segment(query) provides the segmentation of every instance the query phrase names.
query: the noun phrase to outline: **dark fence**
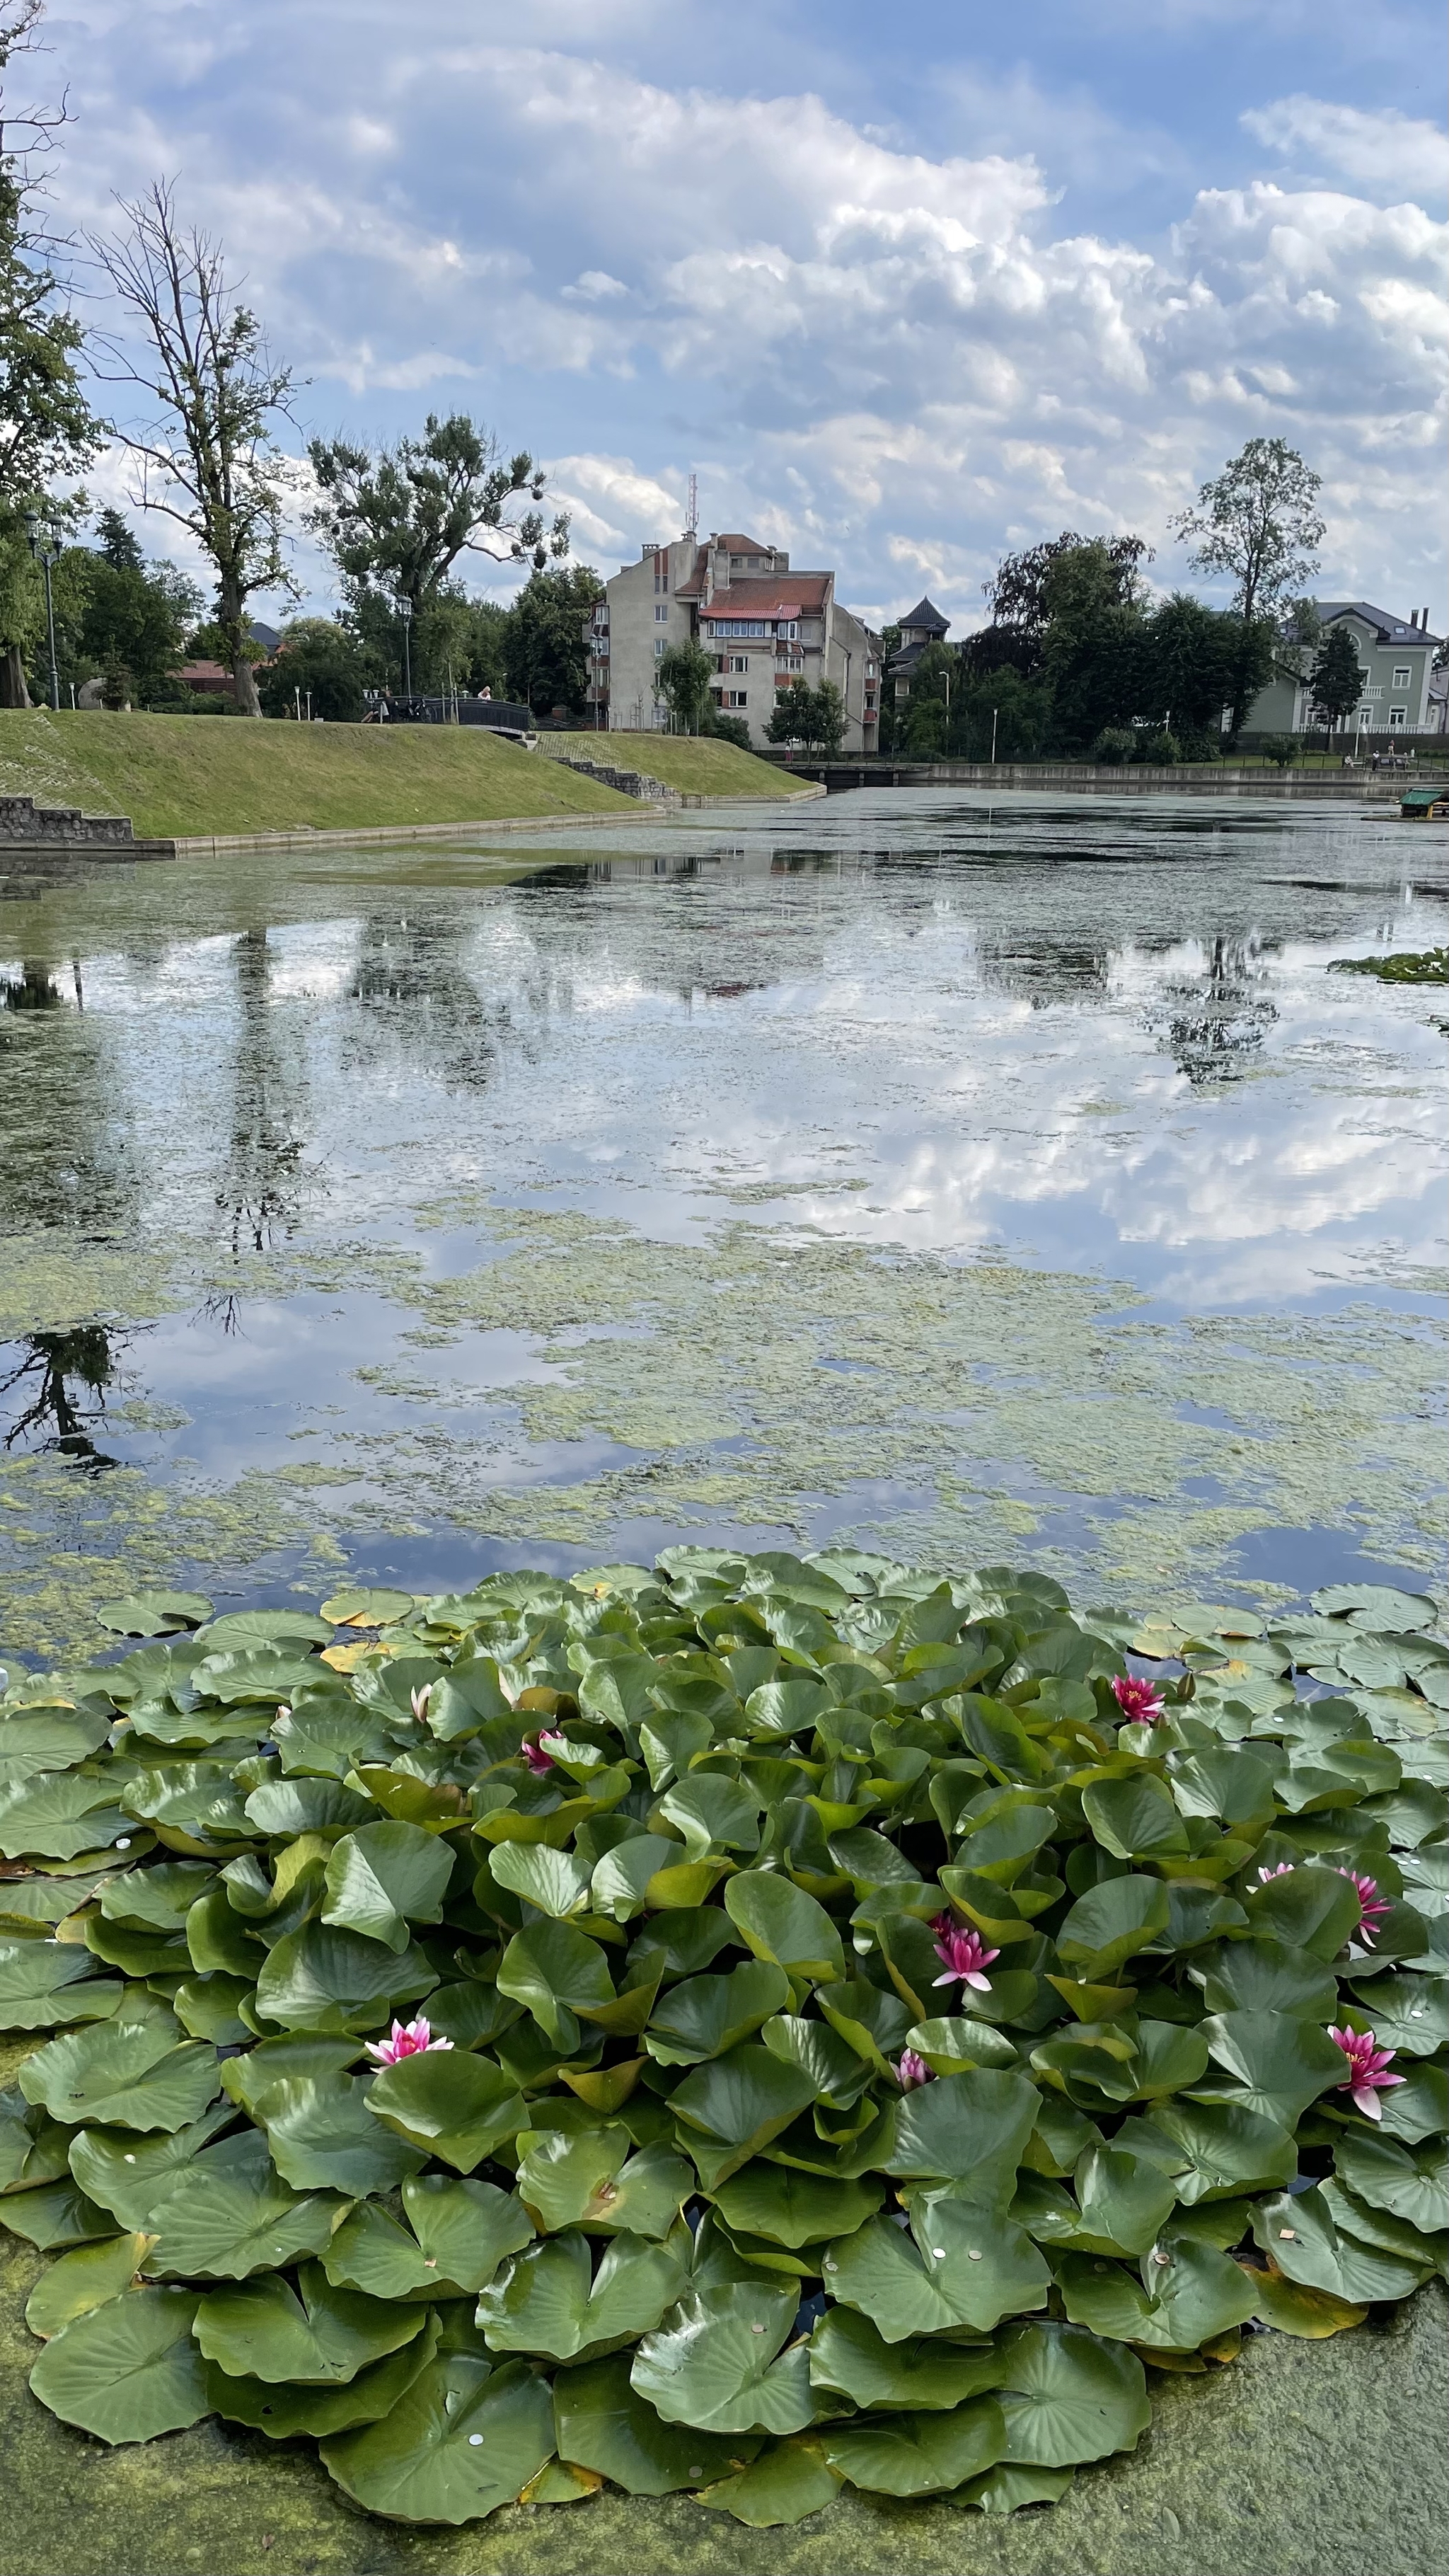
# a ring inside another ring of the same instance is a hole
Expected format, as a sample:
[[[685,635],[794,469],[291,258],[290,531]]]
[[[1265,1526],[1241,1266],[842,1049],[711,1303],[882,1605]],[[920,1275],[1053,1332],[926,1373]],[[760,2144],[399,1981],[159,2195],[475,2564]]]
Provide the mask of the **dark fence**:
[[[536,732],[539,722],[527,707],[500,700],[474,697],[384,692],[370,695],[369,714],[374,720],[410,724],[455,724],[485,728],[515,736]]]

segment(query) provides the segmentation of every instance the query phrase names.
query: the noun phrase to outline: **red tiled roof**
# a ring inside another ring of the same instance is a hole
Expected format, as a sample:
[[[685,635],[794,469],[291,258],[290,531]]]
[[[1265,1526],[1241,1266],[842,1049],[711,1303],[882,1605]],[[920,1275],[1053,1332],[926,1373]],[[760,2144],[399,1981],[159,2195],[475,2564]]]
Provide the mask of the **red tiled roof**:
[[[793,573],[743,578],[715,591],[712,601],[700,613],[710,617],[796,617],[803,613],[818,612],[824,607],[832,577],[827,573]]]
[[[772,551],[757,540],[737,532],[712,535],[709,543],[726,549],[733,553],[763,554]]]

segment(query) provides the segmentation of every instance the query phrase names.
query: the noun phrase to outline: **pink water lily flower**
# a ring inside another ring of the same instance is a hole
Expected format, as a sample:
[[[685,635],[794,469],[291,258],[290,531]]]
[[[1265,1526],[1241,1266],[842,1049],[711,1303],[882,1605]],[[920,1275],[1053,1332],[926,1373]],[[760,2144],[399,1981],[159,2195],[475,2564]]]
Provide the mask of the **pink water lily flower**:
[[[528,1767],[535,1776],[542,1776],[554,1767],[553,1757],[543,1749],[540,1739],[535,1737],[525,1737],[520,1747],[520,1752]]]
[[[976,1929],[961,1930],[949,1915],[943,1914],[934,1919],[931,1929],[936,1933],[935,1952],[944,1965],[945,1973],[932,1982],[938,1988],[959,1980],[982,1992],[991,1991],[991,1982],[984,1972],[985,1968],[1000,1955],[998,1949],[984,1947]]]
[[[433,2037],[428,2019],[419,2017],[406,2026],[394,2019],[389,2037],[380,2041],[367,2043],[368,2054],[380,2065],[392,2066],[416,2054],[451,2050],[454,2044],[444,2036]]]
[[[1293,1873],[1296,1865],[1285,1861],[1273,1867],[1260,1866],[1257,1875],[1260,1883],[1266,1884],[1279,1877]]]
[[[1342,2051],[1348,2063],[1349,2071],[1336,2089],[1348,2089],[1357,2108],[1374,2121],[1382,2120],[1382,2107],[1377,2097],[1379,2091],[1403,2084],[1406,2078],[1386,2071],[1396,2051],[1379,2047],[1373,2030],[1359,2033],[1350,2029],[1330,2026],[1328,2035]]]
[[[903,2051],[894,2069],[897,2082],[903,2091],[916,2088],[934,2079],[934,2071],[918,2053],[908,2048]]]
[[[1352,1884],[1359,1898],[1361,1907],[1361,1920],[1358,1928],[1360,1940],[1366,1948],[1373,1948],[1376,1929],[1380,1920],[1392,1910],[1389,1901],[1380,1897],[1376,1880],[1372,1876],[1341,1867],[1339,1872]]]
[[[431,1696],[432,1683],[413,1688],[410,1694],[410,1704],[413,1717],[419,1722],[425,1721]]]
[[[1124,1674],[1112,1679],[1110,1687],[1128,1723],[1153,1725],[1165,1716],[1166,1704],[1158,1687],[1146,1678]]]

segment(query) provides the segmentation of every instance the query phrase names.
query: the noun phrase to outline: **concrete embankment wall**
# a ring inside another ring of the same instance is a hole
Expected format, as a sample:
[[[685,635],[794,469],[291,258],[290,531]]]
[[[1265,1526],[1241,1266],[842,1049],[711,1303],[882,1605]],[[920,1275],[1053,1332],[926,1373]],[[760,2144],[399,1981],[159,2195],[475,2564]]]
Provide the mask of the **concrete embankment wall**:
[[[1116,796],[1175,795],[1268,799],[1286,801],[1365,801],[1393,806],[1409,788],[1449,775],[1448,757],[1396,772],[1288,771],[1220,765],[1161,767],[1145,764],[1114,768],[1084,763],[916,763],[885,760],[781,763],[793,778],[822,782],[830,792],[867,788],[960,786],[997,792],[1054,792]]]

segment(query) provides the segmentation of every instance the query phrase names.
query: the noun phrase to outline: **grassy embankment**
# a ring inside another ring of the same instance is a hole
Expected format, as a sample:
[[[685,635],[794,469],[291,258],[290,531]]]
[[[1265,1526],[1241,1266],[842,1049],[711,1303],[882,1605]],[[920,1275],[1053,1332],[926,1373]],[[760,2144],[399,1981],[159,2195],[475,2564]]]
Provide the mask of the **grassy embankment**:
[[[555,754],[588,759],[624,770],[638,770],[680,793],[743,798],[780,798],[805,792],[776,767],[730,742],[709,737],[672,736],[654,732],[617,730],[610,732],[584,731],[545,735],[544,746]]]
[[[30,794],[38,804],[79,807],[85,813],[130,815],[138,837],[176,837],[558,818],[607,813],[639,816],[638,804],[552,761],[471,728],[292,726],[277,722],[35,710],[0,712],[0,793]]]

